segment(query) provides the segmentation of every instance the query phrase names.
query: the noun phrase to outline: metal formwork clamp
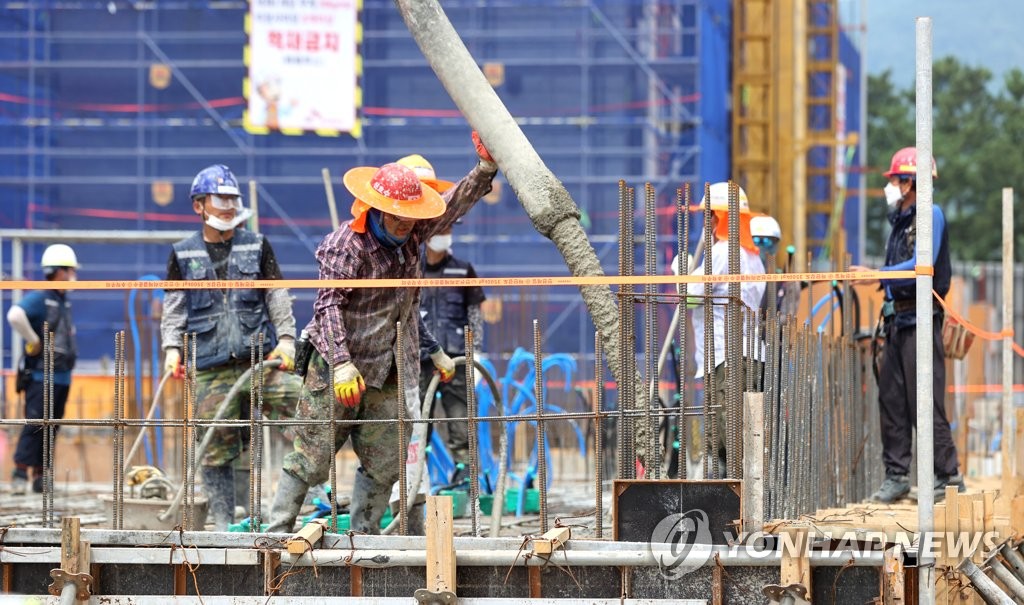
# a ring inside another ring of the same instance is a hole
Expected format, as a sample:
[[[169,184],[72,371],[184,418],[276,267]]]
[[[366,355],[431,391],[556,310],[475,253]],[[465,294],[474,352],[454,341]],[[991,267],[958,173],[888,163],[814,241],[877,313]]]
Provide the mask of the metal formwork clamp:
[[[436,592],[424,588],[415,590],[414,596],[417,602],[422,605],[455,605],[457,602],[457,597],[454,592],[444,590]]]
[[[807,603],[807,588],[800,584],[792,584],[787,586],[777,585],[766,585],[762,590],[763,595],[769,598],[772,603],[778,603],[781,605],[796,605],[800,603]]]
[[[76,600],[83,601],[87,601],[90,597],[93,580],[92,576],[87,573],[73,573],[67,572],[61,569],[52,569],[49,574],[54,581],[48,587],[49,594],[53,596],[61,596],[66,585],[71,584],[75,586],[76,590]]]

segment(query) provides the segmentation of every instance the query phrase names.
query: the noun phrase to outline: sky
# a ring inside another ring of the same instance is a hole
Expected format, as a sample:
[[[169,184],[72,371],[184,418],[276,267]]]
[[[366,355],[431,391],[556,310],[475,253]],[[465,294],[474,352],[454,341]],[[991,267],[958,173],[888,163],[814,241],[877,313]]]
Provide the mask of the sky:
[[[1000,80],[1003,73],[1013,67],[1024,68],[1024,0],[867,0],[867,61],[868,73],[877,74],[887,69],[893,70],[894,82],[907,86],[912,85],[914,77],[915,45],[915,17],[931,16],[933,33],[933,55],[936,59],[952,54],[966,64],[985,66]],[[862,0],[841,0],[841,14],[847,24],[857,20],[856,15],[860,10]]]

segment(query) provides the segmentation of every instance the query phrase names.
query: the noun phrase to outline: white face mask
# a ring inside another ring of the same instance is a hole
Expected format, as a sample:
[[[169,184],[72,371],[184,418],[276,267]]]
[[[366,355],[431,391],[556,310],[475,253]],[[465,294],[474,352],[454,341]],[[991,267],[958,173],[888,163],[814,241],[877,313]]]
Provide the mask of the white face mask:
[[[895,209],[897,205],[901,202],[904,197],[899,187],[889,182],[884,188],[884,193],[889,209]]]
[[[232,230],[245,221],[251,216],[251,212],[248,208],[244,208],[236,214],[232,220],[228,221],[207,213],[205,223],[212,228],[218,231],[224,232]]]
[[[444,252],[450,249],[453,241],[453,238],[451,234],[445,235],[435,235],[428,240],[427,247],[434,252]]]

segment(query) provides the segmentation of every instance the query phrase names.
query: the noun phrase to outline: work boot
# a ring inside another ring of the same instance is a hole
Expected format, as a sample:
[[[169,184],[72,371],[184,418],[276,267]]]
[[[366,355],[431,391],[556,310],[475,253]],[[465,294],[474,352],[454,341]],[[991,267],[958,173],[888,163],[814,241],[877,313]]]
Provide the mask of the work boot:
[[[886,503],[892,503],[908,495],[910,491],[910,485],[908,475],[887,475],[886,478],[879,489],[872,495],[871,500],[875,502]]]
[[[945,488],[948,486],[956,486],[958,492],[964,492],[966,488],[961,474],[958,473],[954,475],[941,475],[937,477],[936,485],[934,493],[934,499],[936,502],[944,500],[945,495]]]
[[[280,477],[272,506],[269,524],[266,532],[289,533],[294,531],[295,521],[305,500],[309,487],[305,482],[285,470]]]
[[[234,469],[230,466],[201,466],[204,491],[208,500],[208,522],[212,522],[214,531],[227,532],[230,524],[234,521],[235,504]]]
[[[350,526],[353,531],[368,534],[379,534],[381,521],[388,506],[392,488],[391,484],[384,485],[376,482],[367,475],[361,466],[356,472],[350,508]]]
[[[42,475],[37,475],[33,478],[32,485],[32,492],[39,494],[43,493],[44,489],[44,483]]]
[[[17,495],[23,495],[27,493],[28,489],[28,475],[24,470],[16,469],[12,474],[11,493]]]

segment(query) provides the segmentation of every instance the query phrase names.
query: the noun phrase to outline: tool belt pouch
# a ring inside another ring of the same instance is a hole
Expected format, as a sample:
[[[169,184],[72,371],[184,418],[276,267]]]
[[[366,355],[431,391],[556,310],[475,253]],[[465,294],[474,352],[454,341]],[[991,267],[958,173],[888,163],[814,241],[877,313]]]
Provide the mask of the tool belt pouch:
[[[304,332],[296,344],[296,352],[294,374],[301,377],[305,377],[312,353],[314,347],[313,346]]]
[[[962,359],[966,356],[974,342],[975,336],[966,329],[962,324],[952,317],[947,315],[944,319],[942,327],[942,335],[945,357],[953,359]]]
[[[24,367],[24,360],[22,357],[15,377],[15,392],[20,393],[25,392],[32,379],[32,372]]]

